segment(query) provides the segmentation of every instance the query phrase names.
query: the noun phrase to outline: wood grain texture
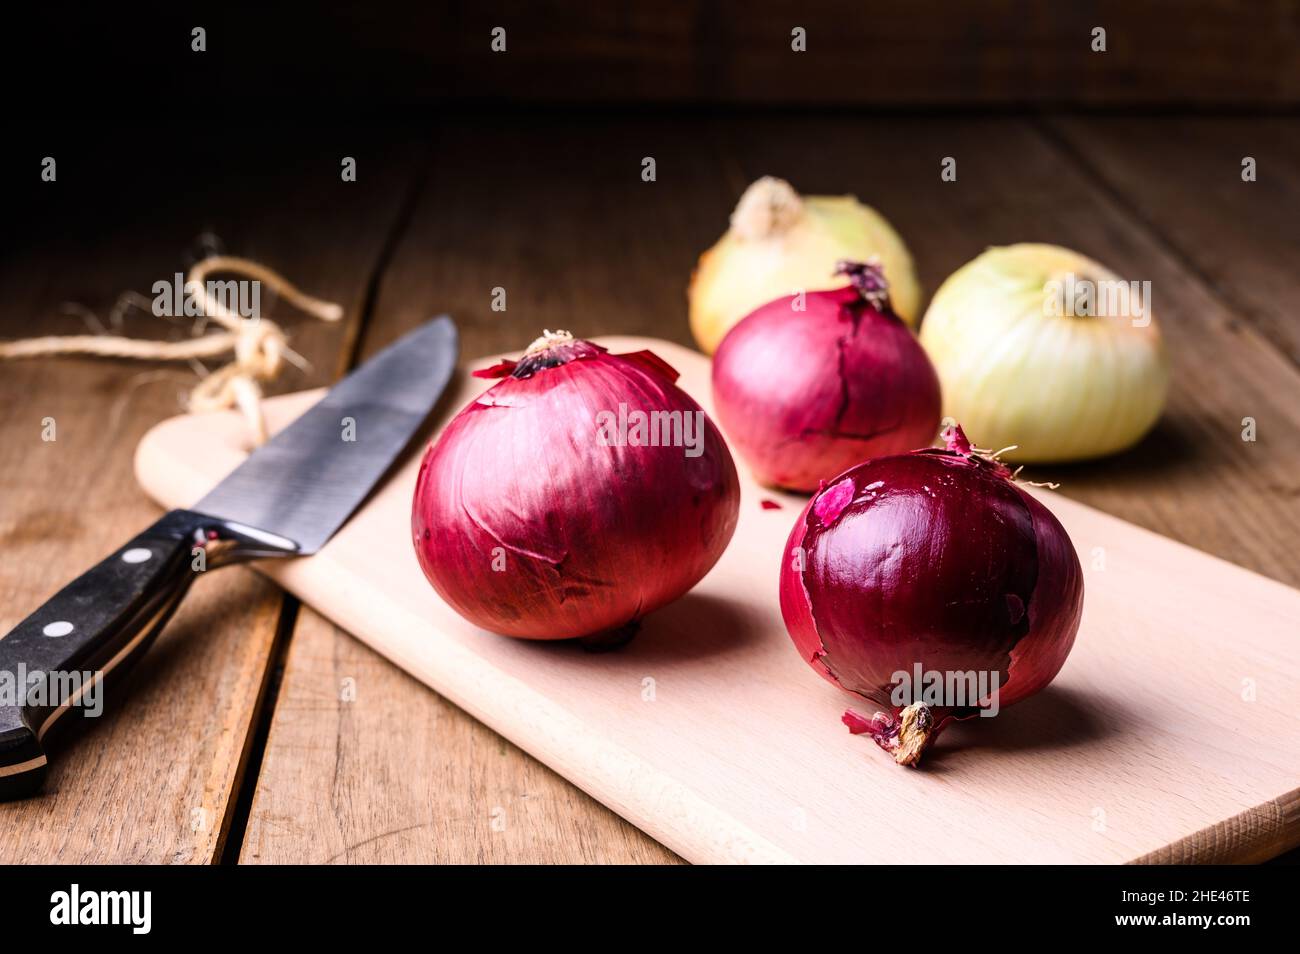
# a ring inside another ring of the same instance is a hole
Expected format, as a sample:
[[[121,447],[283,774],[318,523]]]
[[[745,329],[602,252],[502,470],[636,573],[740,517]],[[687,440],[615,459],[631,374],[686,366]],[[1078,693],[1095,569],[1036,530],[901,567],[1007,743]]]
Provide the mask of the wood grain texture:
[[[1192,118],[1172,124],[1147,117],[1099,118],[1057,118],[1044,124],[1083,164],[1091,176],[1132,216],[1167,242],[1173,255],[1237,316],[1248,322],[1300,367],[1300,328],[1293,305],[1300,265],[1300,124],[1295,119]],[[1242,160],[1249,156],[1256,161],[1256,181],[1242,181]]]
[[[476,720],[305,606],[295,628],[240,860],[247,864],[312,863],[383,863],[660,862],[673,859],[670,852]]]
[[[643,334],[689,343],[685,317],[685,286],[699,253],[720,236],[735,200],[716,141],[719,126],[682,118],[591,119],[549,116],[464,120],[441,128],[426,189],[381,281],[375,321],[367,327],[360,354],[368,355],[444,308],[456,318],[465,355],[518,350],[548,327],[570,328],[577,334]],[[657,182],[642,181],[642,161],[647,155],[656,159]],[[496,288],[504,291],[505,310],[493,309]]]
[[[263,570],[479,719],[518,742],[690,861],[1124,862],[1175,856],[1182,861],[1257,859],[1289,849],[1300,840],[1292,804],[1300,787],[1300,734],[1294,731],[1300,696],[1300,593],[1056,495],[1042,492],[1084,557],[1087,597],[1079,640],[1063,672],[1049,689],[994,719],[957,725],[940,741],[925,771],[902,771],[837,722],[847,696],[822,682],[796,657],[781,622],[774,588],[753,585],[775,571],[798,499],[785,495],[783,510],[761,510],[762,492],[743,474],[741,516],[736,538],[717,566],[690,595],[649,617],[637,639],[622,652],[593,657],[572,647],[493,637],[467,624],[433,594],[405,543],[416,457],[315,557]],[[149,492],[174,505],[196,497],[241,457],[228,417],[177,418],[153,430],[139,448],[137,474]],[[708,408],[708,361],[669,342],[607,338],[613,351],[652,347],[682,372],[681,384]],[[277,402],[281,426],[320,395],[310,392]],[[489,384],[464,377],[453,408]],[[1085,558],[1104,547],[1104,565]],[[192,452],[201,445],[212,449],[205,461]]]
[[[197,235],[208,230],[234,253],[261,259],[309,292],[344,303],[348,316],[340,325],[311,327],[284,315],[296,348],[312,365],[305,373],[292,369],[271,391],[328,382],[351,342],[371,269],[410,179],[410,151],[374,158],[369,186],[362,177],[350,192],[339,180],[337,158],[320,141],[274,158],[233,149],[188,156],[183,164],[142,167],[128,160],[135,139],[123,129],[102,143],[58,146],[60,180],[22,198],[31,221],[0,264],[0,336],[87,333],[82,317],[61,312],[62,301],[89,306],[104,322],[119,292],[132,288],[152,298],[151,285],[185,269]],[[0,805],[0,862],[211,862],[220,857],[273,656],[283,597],[278,589],[244,568],[200,582],[102,718],[85,721],[52,748],[48,793],[26,801]],[[40,359],[0,364],[0,542],[7,556],[0,566],[0,633],[6,632],[51,593],[157,517],[157,509],[132,485],[132,449],[151,424],[180,410],[182,396],[198,379],[187,367],[76,359]],[[178,336],[188,329],[138,311],[127,314],[122,331],[140,337]],[[352,223],[346,246],[323,227],[338,216]],[[44,417],[55,420],[57,441],[41,441]]]

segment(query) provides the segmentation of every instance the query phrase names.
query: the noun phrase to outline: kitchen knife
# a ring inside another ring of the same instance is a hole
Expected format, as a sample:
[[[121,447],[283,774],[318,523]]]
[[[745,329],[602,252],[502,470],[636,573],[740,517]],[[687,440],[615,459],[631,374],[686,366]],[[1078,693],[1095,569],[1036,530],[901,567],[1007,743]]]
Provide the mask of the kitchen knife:
[[[173,510],[53,596],[0,641],[0,800],[39,791],[48,765],[41,739],[100,679],[117,676],[148,647],[174,611],[198,572],[260,558],[307,556],[317,551],[352,514],[420,429],[453,374],[458,354],[458,334],[449,316],[439,316],[404,336],[336,384],[318,403],[249,457],[191,509]]]

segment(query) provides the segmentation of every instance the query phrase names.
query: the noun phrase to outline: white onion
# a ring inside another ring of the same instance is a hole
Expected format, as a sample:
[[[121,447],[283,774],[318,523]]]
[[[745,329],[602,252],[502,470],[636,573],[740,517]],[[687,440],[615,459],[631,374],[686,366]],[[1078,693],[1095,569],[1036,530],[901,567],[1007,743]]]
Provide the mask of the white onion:
[[[933,298],[919,337],[940,376],[945,416],[961,421],[973,440],[992,449],[1018,445],[1003,456],[1018,461],[1055,462],[1093,458],[1117,452],[1135,444],[1155,424],[1165,404],[1169,368],[1159,327],[1150,308],[1149,284],[1129,283],[1099,263],[1069,249],[1043,244],[1023,244],[990,249],[948,277]],[[1070,313],[1072,301],[1089,314]]]

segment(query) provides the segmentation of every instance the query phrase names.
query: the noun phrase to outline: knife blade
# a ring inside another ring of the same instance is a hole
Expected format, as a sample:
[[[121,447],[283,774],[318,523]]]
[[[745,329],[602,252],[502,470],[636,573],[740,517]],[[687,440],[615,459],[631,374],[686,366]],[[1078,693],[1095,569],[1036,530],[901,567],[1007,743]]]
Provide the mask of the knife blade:
[[[240,464],[192,508],[171,511],[65,587],[0,640],[0,800],[32,794],[40,789],[49,764],[42,740],[62,716],[102,690],[104,678],[117,675],[142,654],[166,624],[198,572],[259,558],[308,556],[318,551],[373,491],[418,432],[453,375],[458,355],[458,334],[449,316],[439,316],[397,340],[339,382],[316,404]]]
[[[325,397],[265,445],[260,447],[191,509],[291,539],[302,556],[316,552],[335,532],[410,440],[449,381],[457,356],[456,328],[447,317],[432,320],[395,342],[332,388]]]

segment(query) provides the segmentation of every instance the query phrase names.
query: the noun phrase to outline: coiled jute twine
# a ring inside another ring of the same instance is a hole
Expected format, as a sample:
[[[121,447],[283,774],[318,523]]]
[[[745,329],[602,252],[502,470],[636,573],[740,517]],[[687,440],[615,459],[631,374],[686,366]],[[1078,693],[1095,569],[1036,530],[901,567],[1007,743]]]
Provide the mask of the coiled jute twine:
[[[243,275],[255,280],[303,312],[324,321],[335,322],[343,317],[343,306],[307,295],[270,268],[251,260],[227,256],[210,256],[194,264],[186,276],[185,289],[202,301],[201,315],[197,317],[194,338],[173,342],[133,339],[114,334],[44,336],[0,343],[0,360],[65,355],[97,356],[152,361],[194,361],[234,353],[231,361],[202,377],[189,394],[187,404],[189,411],[210,411],[237,407],[247,421],[253,442],[260,446],[268,437],[261,404],[263,382],[275,379],[286,360],[304,370],[307,361],[289,347],[286,334],[278,324],[264,317],[246,317],[231,311],[208,289],[206,278],[214,273]],[[203,333],[209,320],[220,327],[212,333]]]

